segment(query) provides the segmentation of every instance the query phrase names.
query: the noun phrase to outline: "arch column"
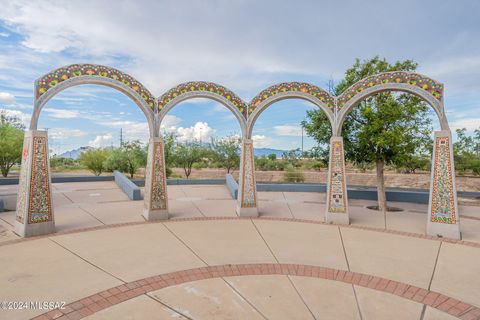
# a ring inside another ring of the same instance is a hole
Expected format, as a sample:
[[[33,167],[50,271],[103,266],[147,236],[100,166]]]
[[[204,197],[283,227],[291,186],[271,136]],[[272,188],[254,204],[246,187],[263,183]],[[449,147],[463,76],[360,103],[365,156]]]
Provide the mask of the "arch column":
[[[456,239],[460,239],[459,217],[457,200],[453,154],[453,146],[450,130],[442,130],[434,132],[434,145],[432,157],[429,203],[427,229],[427,234],[433,236],[438,236]]]
[[[241,159],[239,175],[239,186],[236,210],[239,216],[254,217],[258,216],[256,187],[255,174],[255,169],[253,147],[253,140],[244,138],[242,142]]]
[[[151,137],[149,142],[148,149],[146,172],[145,176],[144,205],[143,216],[148,220],[161,220],[168,219],[168,205],[166,169],[165,163],[163,139],[160,137]]]
[[[47,131],[30,130],[25,133],[23,148],[16,209],[15,233],[23,237],[37,236],[55,232],[54,210],[52,204],[51,181],[48,142]]]
[[[343,142],[343,138],[340,136],[333,136],[330,140],[329,168],[327,184],[327,193],[326,204],[325,223],[342,224],[349,224],[349,218],[345,168],[345,162]]]

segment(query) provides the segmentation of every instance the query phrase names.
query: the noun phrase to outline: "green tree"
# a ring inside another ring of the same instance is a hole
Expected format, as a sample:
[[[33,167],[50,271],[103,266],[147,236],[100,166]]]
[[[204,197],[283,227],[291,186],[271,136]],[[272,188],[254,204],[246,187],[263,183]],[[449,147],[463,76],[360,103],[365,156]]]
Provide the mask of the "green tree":
[[[8,124],[13,127],[16,128],[24,130],[25,128],[25,126],[20,118],[16,116],[8,114],[7,110],[3,109],[1,110],[0,111],[0,125],[7,124]]]
[[[123,143],[121,147],[111,150],[108,157],[105,162],[105,169],[109,171],[118,170],[122,172],[127,173],[133,178],[138,169],[142,167],[145,167],[147,159],[147,153],[145,149],[137,139],[136,141]]]
[[[404,161],[406,157],[416,154],[416,150],[424,149],[430,142],[430,136],[432,129],[428,106],[417,97],[409,94],[384,92],[369,97],[354,107],[347,117],[343,126],[342,134],[345,146],[345,155],[347,159],[357,164],[374,163],[376,167],[378,203],[379,210],[383,211],[387,210],[384,176],[385,165],[394,165]],[[392,64],[378,57],[364,61],[357,59],[353,66],[345,72],[345,78],[335,87],[334,94],[340,94],[356,82],[367,77],[381,72],[400,71],[415,71],[418,65],[411,60],[399,61]],[[308,119],[302,123],[308,134],[313,137],[322,145],[328,145],[332,134],[330,124],[324,113],[318,110],[306,112]]]
[[[235,136],[230,136],[223,139],[218,139],[212,138],[210,145],[210,155],[213,162],[219,163],[222,167],[227,169],[227,173],[233,172],[234,169],[239,167],[240,159],[239,152],[240,154],[240,145],[241,139]]]
[[[186,143],[181,143],[176,145],[174,155],[174,162],[178,165],[184,169],[185,174],[188,179],[191,173],[192,167],[194,163],[202,160],[206,153],[204,148],[197,142],[190,142]]]
[[[13,165],[21,161],[24,133],[23,129],[18,128],[3,120],[0,123],[0,170],[3,176],[3,177],[7,177],[9,172]]]
[[[173,172],[171,168],[173,167],[175,159],[174,160],[175,147],[176,137],[174,134],[170,133],[171,134],[166,134],[163,138],[164,151],[164,155],[166,168],[166,173],[167,177],[171,176]]]
[[[81,153],[79,160],[81,164],[93,172],[94,175],[99,176],[105,171],[105,162],[108,157],[110,152],[106,149],[96,149],[92,150],[89,150],[85,152]]]

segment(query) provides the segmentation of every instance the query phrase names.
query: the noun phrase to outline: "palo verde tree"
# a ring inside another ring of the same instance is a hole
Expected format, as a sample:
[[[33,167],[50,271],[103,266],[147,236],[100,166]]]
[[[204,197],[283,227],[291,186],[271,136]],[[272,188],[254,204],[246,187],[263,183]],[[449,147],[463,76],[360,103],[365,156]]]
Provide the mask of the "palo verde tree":
[[[376,165],[378,204],[378,209],[382,211],[387,210],[384,174],[385,165],[398,165],[404,163],[407,159],[430,145],[432,128],[429,108],[420,98],[406,93],[390,92],[381,92],[366,99],[353,108],[347,117],[343,125],[342,134],[344,141],[346,158],[356,164],[372,163]],[[357,59],[353,66],[345,72],[345,78],[335,87],[334,94],[339,95],[356,82],[369,76],[383,72],[400,71],[415,71],[418,64],[411,60],[399,61],[392,64],[377,56],[372,59],[363,61]],[[307,120],[302,123],[308,134],[316,139],[320,144],[327,145],[332,134],[330,124],[324,113],[319,110],[307,111]]]
[[[206,154],[205,148],[201,146],[201,144],[197,142],[188,142],[186,143],[180,143],[176,145],[175,150],[173,157],[176,164],[184,169],[185,174],[188,180],[191,173],[193,164],[202,160]]]
[[[230,136],[222,139],[212,138],[209,146],[210,152],[210,156],[212,160],[220,164],[222,167],[227,169],[227,173],[233,172],[234,169],[239,167],[240,159],[239,152],[240,154],[240,138],[236,136]]]

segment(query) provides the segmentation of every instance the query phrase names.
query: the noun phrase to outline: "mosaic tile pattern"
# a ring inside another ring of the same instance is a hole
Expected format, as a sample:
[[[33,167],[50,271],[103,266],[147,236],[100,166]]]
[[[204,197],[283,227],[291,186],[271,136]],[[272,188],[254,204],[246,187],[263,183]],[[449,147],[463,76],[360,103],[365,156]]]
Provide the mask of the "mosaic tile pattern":
[[[333,141],[331,145],[330,156],[330,169],[329,198],[328,208],[329,206],[329,212],[340,213],[345,213],[346,211],[345,189],[344,180],[344,166],[343,143],[340,141]]]
[[[154,109],[155,101],[154,97],[142,84],[132,77],[116,69],[110,67],[92,64],[75,64],[60,68],[59,68],[47,74],[39,79],[35,82],[36,94],[37,99],[48,91],[56,86],[60,83],[69,79],[81,76],[104,77],[110,79],[115,80],[132,89],[137,92],[152,110]]]
[[[339,109],[343,108],[347,102],[363,91],[372,87],[390,83],[408,84],[422,89],[434,96],[436,99],[441,100],[443,91],[443,84],[439,83],[434,80],[422,75],[413,73],[398,71],[400,72],[395,72],[383,73],[369,77],[359,81],[346,90],[344,93],[337,98],[337,105]]]
[[[31,141],[31,137],[25,136],[23,146],[21,166],[19,181],[19,185],[18,189],[16,211],[16,220],[23,224],[25,223],[24,219],[26,215],[27,205],[26,207],[27,199],[28,187],[27,182],[29,166],[29,150]]]
[[[314,85],[306,83],[300,82],[290,82],[286,83],[281,83],[270,87],[260,92],[257,96],[253,98],[249,105],[248,114],[251,114],[255,109],[260,104],[267,99],[276,95],[280,93],[293,92],[300,92],[308,94],[318,99],[326,104],[328,108],[333,110],[335,105],[334,98],[329,93],[322,89]]]
[[[450,141],[449,137],[438,137],[435,139],[434,170],[431,212],[431,221],[435,222],[451,224],[455,224],[455,207],[453,189],[452,170],[450,154]]]
[[[255,180],[254,173],[255,175],[254,169],[253,146],[253,142],[243,142],[243,169],[242,174],[243,172],[242,196],[241,207],[245,208],[256,207],[256,189]]]
[[[210,82],[196,81],[194,82],[189,82],[181,84],[171,89],[164,94],[158,98],[158,109],[161,110],[172,100],[182,95],[192,92],[207,92],[215,94],[220,96],[230,101],[240,112],[246,116],[246,103],[230,90],[220,85]]]
[[[33,146],[32,171],[30,183],[30,191],[28,211],[28,224],[35,223],[47,222],[52,220],[52,216],[50,192],[49,169],[47,159],[48,155],[47,142],[47,138],[44,136],[33,136]]]
[[[151,205],[151,210],[158,210],[167,209],[167,198],[165,190],[166,190],[166,180],[164,164],[163,147],[162,142],[158,141],[153,143],[153,157],[152,170],[151,193],[150,203]]]

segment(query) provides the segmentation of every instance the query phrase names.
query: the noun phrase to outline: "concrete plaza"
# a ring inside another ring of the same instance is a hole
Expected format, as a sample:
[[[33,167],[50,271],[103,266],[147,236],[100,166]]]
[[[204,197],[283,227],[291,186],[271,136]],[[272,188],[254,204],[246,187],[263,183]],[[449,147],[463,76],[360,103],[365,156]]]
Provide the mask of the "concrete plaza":
[[[361,200],[350,200],[351,226],[324,225],[325,194],[314,193],[258,192],[260,218],[239,218],[235,212],[235,203],[225,186],[188,185],[168,187],[171,220],[159,222],[146,222],[141,215],[143,201],[130,201],[113,182],[53,184],[56,228],[57,234],[29,239],[20,239],[12,232],[15,216],[15,211],[0,213],[0,298],[4,301],[59,301],[67,303],[62,310],[0,310],[0,319],[98,319],[422,319],[477,319],[480,315],[480,278],[478,274],[480,263],[480,207],[460,206],[462,242],[425,236],[427,206],[408,203],[389,203],[406,211],[383,215],[365,208],[373,202]],[[7,208],[15,202],[16,186],[0,186]]]

